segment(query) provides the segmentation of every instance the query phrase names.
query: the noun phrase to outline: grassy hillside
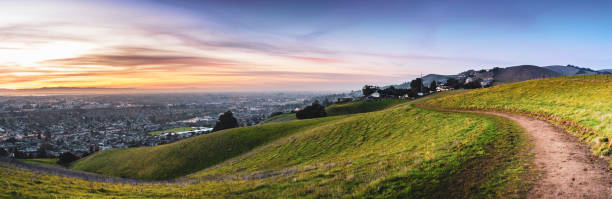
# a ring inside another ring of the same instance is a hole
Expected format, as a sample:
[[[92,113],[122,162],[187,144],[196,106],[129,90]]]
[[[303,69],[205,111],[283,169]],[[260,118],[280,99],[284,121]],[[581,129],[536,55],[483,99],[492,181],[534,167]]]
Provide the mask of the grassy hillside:
[[[350,114],[361,113],[383,110],[383,109],[388,108],[395,105],[407,102],[407,100],[393,99],[387,99],[385,100],[373,101],[365,102],[361,100],[340,104],[336,104],[326,107],[326,111],[329,116],[333,116]],[[295,113],[283,113],[283,114],[272,117],[262,122],[262,124],[278,122],[283,122],[297,120]]]
[[[271,123],[280,122],[285,122],[290,121],[297,120],[296,115],[295,113],[284,113],[267,119],[260,124],[264,124]]]
[[[519,149],[521,145],[520,128],[505,120],[494,117],[459,113],[444,113],[416,108],[411,105],[403,105],[388,110],[353,116],[329,125],[322,126],[278,141],[257,152],[212,169],[203,171],[187,177],[191,179],[249,179],[260,180],[255,188],[235,186],[235,190],[246,189],[249,196],[261,197],[270,194],[274,197],[300,197],[304,196],[319,197],[411,197],[415,198],[448,196],[463,197],[510,196],[516,190],[516,197],[527,190],[527,181],[520,181],[526,172],[524,165],[526,157],[521,157]]]
[[[21,161],[32,164],[34,164],[48,166],[63,167],[56,162],[60,159],[56,158],[38,158],[36,159],[21,159]]]
[[[376,111],[391,107],[395,105],[407,102],[407,100],[397,99],[386,99],[384,100],[374,101],[370,101],[366,102],[361,100],[340,104],[336,104],[326,107],[326,111],[328,116],[343,115],[349,114],[362,113]]]
[[[457,93],[426,102],[425,105],[453,109],[480,109],[484,110],[491,109],[501,111],[524,113],[550,121],[563,127],[591,145],[595,153],[602,155],[610,155],[612,151],[612,112],[612,75],[583,75],[534,80],[504,85],[461,93]]]
[[[160,146],[135,148],[106,150],[87,157],[75,163],[72,167],[74,169],[118,177],[151,180],[162,180],[171,179],[192,173],[216,164],[246,152],[276,139],[316,126],[339,119],[339,117],[331,117],[309,120],[304,120],[280,124],[272,124],[249,127],[231,129],[203,135]]]
[[[381,111],[344,117],[335,117],[270,124],[224,131],[189,139],[177,144],[159,147],[108,151],[97,154],[77,164],[103,165],[104,161],[112,165],[120,164],[113,168],[118,171],[128,170],[132,167],[138,167],[140,171],[147,171],[148,166],[157,164],[169,168],[197,162],[198,167],[188,168],[191,173],[209,160],[200,156],[230,153],[237,147],[244,145],[263,147],[250,147],[253,151],[183,178],[195,183],[154,185],[150,184],[136,185],[99,183],[54,176],[41,175],[0,164],[0,197],[50,197],[68,195],[79,197],[122,197],[251,198],[374,198],[471,197],[508,198],[524,196],[529,187],[528,173],[529,158],[525,155],[525,140],[518,126],[499,117],[460,113],[431,111],[404,104]],[[198,155],[179,159],[175,155]],[[250,140],[265,139],[256,143]],[[129,158],[141,158],[134,162]],[[140,166],[139,160],[147,162]],[[169,171],[157,169],[165,174]],[[210,154],[208,150],[218,150]],[[209,144],[218,144],[214,148]],[[172,151],[173,155],[166,155]]]

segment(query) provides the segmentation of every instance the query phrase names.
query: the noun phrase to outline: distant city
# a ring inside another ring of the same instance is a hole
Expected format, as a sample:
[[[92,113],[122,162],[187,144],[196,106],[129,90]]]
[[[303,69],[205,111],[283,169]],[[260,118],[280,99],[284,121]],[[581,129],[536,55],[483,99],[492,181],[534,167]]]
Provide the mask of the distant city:
[[[210,132],[220,114],[226,111],[232,111],[242,127],[255,125],[264,120],[271,114],[277,112],[288,112],[312,103],[321,94],[313,93],[206,93],[182,94],[94,95],[11,96],[0,96],[0,147],[17,158],[58,157],[61,153],[70,152],[82,157],[100,150],[145,146],[155,146]],[[163,132],[154,135],[154,131]],[[175,131],[171,129],[183,129]]]

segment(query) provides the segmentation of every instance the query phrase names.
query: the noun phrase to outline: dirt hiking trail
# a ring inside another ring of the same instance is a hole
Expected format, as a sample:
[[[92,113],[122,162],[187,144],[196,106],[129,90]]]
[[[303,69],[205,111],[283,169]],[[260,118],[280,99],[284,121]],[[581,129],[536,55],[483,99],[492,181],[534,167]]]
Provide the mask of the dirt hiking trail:
[[[533,188],[528,193],[527,198],[587,198],[591,199],[608,198],[612,199],[612,176],[607,163],[599,158],[591,156],[587,148],[583,145],[573,136],[568,134],[548,123],[540,120],[525,116],[515,114],[484,112],[478,112],[481,113],[490,114],[504,117],[516,122],[522,127],[529,136],[529,141],[534,145],[530,152],[534,154],[534,161],[536,170],[540,174]]]

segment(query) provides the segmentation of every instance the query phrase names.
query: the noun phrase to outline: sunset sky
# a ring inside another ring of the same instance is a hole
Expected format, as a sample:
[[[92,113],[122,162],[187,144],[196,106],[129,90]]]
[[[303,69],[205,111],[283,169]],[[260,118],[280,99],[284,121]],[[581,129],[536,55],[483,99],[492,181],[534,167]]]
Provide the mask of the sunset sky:
[[[194,88],[215,91],[312,90],[344,90],[357,89],[366,83],[379,85],[403,83],[422,73],[454,74],[465,70],[529,64],[539,65],[572,64],[595,69],[612,68],[612,4],[604,2],[560,1],[508,1],[504,4],[499,1],[355,1],[310,0],[306,1],[231,1],[56,1],[52,0],[30,1],[0,1],[0,88],[15,89],[49,87],[83,87],[171,89]]]

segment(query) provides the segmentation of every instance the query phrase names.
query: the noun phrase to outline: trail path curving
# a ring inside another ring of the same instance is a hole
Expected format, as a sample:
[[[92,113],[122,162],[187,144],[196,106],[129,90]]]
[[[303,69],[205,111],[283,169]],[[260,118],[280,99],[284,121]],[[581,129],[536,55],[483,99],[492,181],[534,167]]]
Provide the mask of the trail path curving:
[[[534,145],[530,152],[534,154],[535,167],[540,175],[534,186],[527,196],[527,198],[588,198],[593,199],[604,198],[608,198],[612,199],[612,178],[606,161],[596,157],[591,156],[587,148],[580,143],[575,137],[568,134],[548,123],[540,120],[525,116],[514,114],[478,111],[478,113],[482,113],[495,115],[507,118],[518,123],[525,131],[529,136],[530,142]]]

